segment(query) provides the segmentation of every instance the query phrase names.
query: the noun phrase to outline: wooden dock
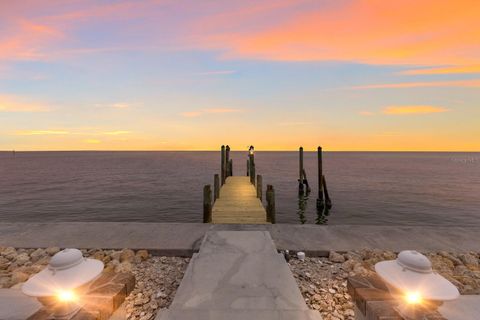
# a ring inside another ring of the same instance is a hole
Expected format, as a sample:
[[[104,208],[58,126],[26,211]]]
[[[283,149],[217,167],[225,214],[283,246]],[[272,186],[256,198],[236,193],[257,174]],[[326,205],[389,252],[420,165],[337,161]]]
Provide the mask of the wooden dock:
[[[265,209],[262,204],[261,200],[257,196],[257,191],[255,187],[251,182],[249,176],[228,176],[225,183],[220,190],[220,195],[213,205],[212,214],[212,223],[219,224],[267,224],[267,214]]]

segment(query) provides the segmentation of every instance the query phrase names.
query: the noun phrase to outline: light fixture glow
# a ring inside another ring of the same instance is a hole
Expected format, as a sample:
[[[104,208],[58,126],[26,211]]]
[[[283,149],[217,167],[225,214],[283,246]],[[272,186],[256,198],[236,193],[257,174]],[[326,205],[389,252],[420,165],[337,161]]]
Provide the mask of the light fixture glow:
[[[57,295],[58,300],[61,302],[71,302],[75,301],[77,297],[73,291],[60,291]]]
[[[417,292],[410,292],[406,294],[405,299],[408,304],[419,304],[422,302],[422,298],[420,294]]]

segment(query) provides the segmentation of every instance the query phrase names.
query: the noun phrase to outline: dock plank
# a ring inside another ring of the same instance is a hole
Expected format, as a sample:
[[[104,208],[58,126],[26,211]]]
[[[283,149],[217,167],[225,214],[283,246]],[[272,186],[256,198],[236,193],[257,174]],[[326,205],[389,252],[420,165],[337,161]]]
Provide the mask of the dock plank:
[[[226,179],[226,183],[220,188],[220,196],[215,202],[212,211],[212,223],[217,224],[267,224],[266,217],[266,212],[261,201],[257,197],[255,186],[251,184],[249,177],[239,176],[231,176]]]

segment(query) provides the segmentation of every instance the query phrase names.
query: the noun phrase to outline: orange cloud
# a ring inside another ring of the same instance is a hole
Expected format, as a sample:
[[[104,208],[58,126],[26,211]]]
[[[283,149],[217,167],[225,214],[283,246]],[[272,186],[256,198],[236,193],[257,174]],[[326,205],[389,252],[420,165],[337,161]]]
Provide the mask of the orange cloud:
[[[474,79],[472,80],[443,81],[418,82],[404,82],[400,83],[380,84],[376,84],[357,86],[351,87],[351,89],[382,89],[405,88],[432,87],[456,87],[475,88],[480,87],[480,79]]]
[[[222,28],[228,23],[220,19],[217,24],[211,22],[211,29],[202,31],[210,32],[205,40],[213,46],[225,50],[225,57],[294,61],[322,60],[339,61],[351,61],[373,64],[462,65],[478,64],[480,53],[480,20],[478,16],[480,9],[480,2],[476,0],[422,0],[387,1],[377,0],[353,0],[323,3],[319,1],[316,7],[309,10],[292,10],[291,14],[280,19],[272,19],[270,25],[254,29],[243,26],[233,31],[229,28]],[[228,30],[223,32],[217,30]]]
[[[47,106],[35,103],[29,103],[18,97],[7,95],[0,95],[0,112],[45,112],[50,110]]]
[[[131,133],[130,131],[120,130],[116,131],[112,131],[102,133],[104,134],[107,135],[122,135]]]
[[[449,111],[448,109],[441,107],[432,106],[424,105],[413,105],[411,106],[390,106],[386,107],[383,111],[384,114],[393,115],[403,115],[418,114],[422,114],[441,113]]]
[[[480,73],[480,65],[473,66],[469,65],[470,66],[454,66],[438,68],[433,68],[415,69],[403,71],[398,74],[406,75],[431,75],[454,74],[465,74]]]
[[[22,136],[39,135],[66,135],[71,134],[67,131],[61,130],[29,130],[25,131],[17,131],[13,134],[16,135]]]

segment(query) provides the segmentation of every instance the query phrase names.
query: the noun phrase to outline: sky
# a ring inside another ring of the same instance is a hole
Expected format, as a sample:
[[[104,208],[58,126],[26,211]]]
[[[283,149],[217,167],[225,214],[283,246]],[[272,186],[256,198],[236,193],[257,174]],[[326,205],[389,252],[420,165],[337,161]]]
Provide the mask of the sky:
[[[235,150],[245,150],[252,144],[259,150],[295,150],[300,146],[312,151],[320,144],[326,151],[480,151],[480,1],[476,0],[254,0],[231,1],[193,0],[102,0],[0,0],[0,150],[217,150],[221,144],[228,144]]]

